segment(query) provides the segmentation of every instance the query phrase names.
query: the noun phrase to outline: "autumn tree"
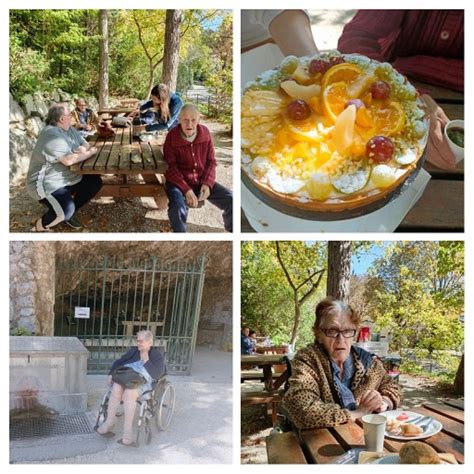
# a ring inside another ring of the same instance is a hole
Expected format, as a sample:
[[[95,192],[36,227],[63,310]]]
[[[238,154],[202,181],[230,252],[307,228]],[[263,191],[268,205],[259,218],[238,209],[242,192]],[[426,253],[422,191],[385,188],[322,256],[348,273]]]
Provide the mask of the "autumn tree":
[[[100,108],[104,108],[108,107],[109,89],[109,69],[108,65],[109,57],[108,32],[108,10],[99,10],[99,23],[100,45],[100,61],[99,84],[99,104]]]
[[[350,292],[351,263],[352,249],[352,241],[328,241],[328,262],[327,285],[327,294],[339,300],[347,302],[349,298]]]
[[[163,67],[161,81],[169,86],[172,91],[176,91],[179,59],[180,33],[180,25],[182,21],[182,17],[181,10],[166,10],[166,18]]]

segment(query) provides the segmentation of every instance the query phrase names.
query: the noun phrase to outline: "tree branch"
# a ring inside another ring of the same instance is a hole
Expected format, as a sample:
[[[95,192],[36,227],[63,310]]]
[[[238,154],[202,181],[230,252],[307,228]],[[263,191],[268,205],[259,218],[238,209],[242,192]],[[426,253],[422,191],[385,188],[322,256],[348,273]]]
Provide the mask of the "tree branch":
[[[312,285],[312,288],[305,294],[302,297],[299,301],[300,305],[302,305],[316,290],[319,286],[325,271],[324,269],[320,274],[316,283]]]
[[[296,287],[292,281],[290,276],[282,260],[280,252],[279,242],[277,241],[275,242],[276,248],[277,258],[283,271],[284,271],[286,277],[290,285],[294,291],[297,291]]]

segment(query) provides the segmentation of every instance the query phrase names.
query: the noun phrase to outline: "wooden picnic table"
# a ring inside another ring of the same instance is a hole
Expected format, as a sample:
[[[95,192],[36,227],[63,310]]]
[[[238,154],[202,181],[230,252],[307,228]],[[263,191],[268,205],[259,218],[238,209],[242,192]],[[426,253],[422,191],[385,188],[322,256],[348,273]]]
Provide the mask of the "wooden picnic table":
[[[277,463],[295,463],[324,464],[335,463],[340,456],[352,449],[364,449],[364,437],[361,420],[351,422],[331,428],[294,431],[272,436],[266,438],[268,460],[270,464]],[[418,407],[410,408],[409,411],[430,416],[442,423],[443,427],[439,433],[421,441],[431,446],[439,453],[451,453],[458,463],[464,463],[464,402],[459,400],[448,400],[442,403],[435,403],[427,402]],[[384,443],[385,452],[398,452],[405,441],[394,440],[386,437]]]
[[[246,369],[257,366],[263,370],[263,376],[265,389],[269,392],[275,391],[285,383],[289,375],[286,368],[275,380],[273,377],[272,366],[285,364],[285,356],[281,354],[254,354],[252,355],[241,355],[241,369]]]
[[[418,201],[408,213],[398,227],[395,232],[464,232],[464,165],[462,161],[454,170],[442,170],[425,161],[424,168],[432,176],[423,194]],[[464,94],[444,88],[411,81],[421,92],[429,94],[444,111],[451,120],[458,119],[464,119]],[[249,223],[243,211],[241,211],[241,232],[255,232]]]
[[[163,181],[163,176],[167,168],[167,164],[164,160],[162,150],[163,141],[158,139],[148,142],[140,142],[138,138],[133,137],[131,128],[114,128],[116,133],[114,137],[108,138],[101,138],[96,135],[89,137],[89,143],[98,149],[97,154],[85,161],[71,166],[71,170],[79,174],[116,175],[120,177],[119,182],[109,183],[104,183],[98,195],[116,197],[140,197],[149,196],[158,199],[164,196]],[[136,179],[131,182],[128,179],[139,175],[143,178],[144,183]]]
[[[113,116],[120,115],[124,114],[127,115],[137,109],[135,108],[129,107],[125,107],[121,107],[103,108],[98,110],[98,115],[109,115],[113,117]]]

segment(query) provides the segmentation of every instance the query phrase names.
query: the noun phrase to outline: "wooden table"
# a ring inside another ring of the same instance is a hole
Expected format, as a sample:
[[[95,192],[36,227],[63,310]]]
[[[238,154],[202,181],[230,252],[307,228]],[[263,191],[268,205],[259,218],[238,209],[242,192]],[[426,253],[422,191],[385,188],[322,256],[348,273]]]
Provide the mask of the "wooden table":
[[[409,212],[396,230],[396,232],[464,232],[464,163],[459,164],[456,169],[447,171],[440,169],[425,161],[425,169],[430,173],[431,177],[423,194],[418,201]],[[423,93],[428,93],[440,106],[451,120],[458,119],[464,119],[464,94],[443,88],[411,81]],[[241,211],[241,232],[255,232],[249,223],[243,211]]]
[[[114,107],[112,108],[107,108],[99,109],[97,113],[100,115],[106,114],[109,115],[113,117],[117,115],[121,115],[123,114],[127,115],[136,110],[136,108],[128,107]]]
[[[364,449],[364,438],[360,420],[356,422],[351,422],[332,428],[308,430],[302,430],[298,433],[292,432],[267,437],[267,451],[269,463],[294,463],[324,464],[333,463],[342,455],[353,448]],[[428,415],[441,422],[443,426],[442,432],[421,441],[431,446],[439,453],[451,453],[459,463],[464,463],[464,402],[457,400],[448,400],[443,403],[425,403],[420,406],[408,409],[421,415]],[[385,438],[384,449],[388,452],[398,452],[404,442]]]
[[[280,365],[285,364],[285,356],[281,354],[255,354],[253,355],[241,355],[241,369],[251,368],[252,367],[257,366],[263,370],[263,376],[265,388],[269,393],[275,391],[285,383],[288,377],[287,369],[278,377],[274,381],[272,367],[275,365]]]
[[[100,138],[96,135],[89,138],[89,143],[98,149],[98,153],[84,162],[73,165],[70,169],[79,174],[117,175],[121,178],[117,183],[104,183],[98,195],[102,196],[123,197],[135,197],[152,196],[157,200],[164,195],[162,175],[166,172],[167,166],[162,153],[162,141],[156,140],[149,142],[141,142],[133,136],[130,128],[115,128],[116,136],[109,138]],[[145,182],[129,182],[129,178],[140,174]]]
[[[156,336],[156,331],[157,327],[162,327],[164,324],[164,322],[157,322],[135,321],[122,321],[122,325],[123,325],[125,330],[124,332],[124,336],[129,337],[133,337],[133,331],[135,327],[141,328],[139,327],[147,328],[151,331],[154,337]]]

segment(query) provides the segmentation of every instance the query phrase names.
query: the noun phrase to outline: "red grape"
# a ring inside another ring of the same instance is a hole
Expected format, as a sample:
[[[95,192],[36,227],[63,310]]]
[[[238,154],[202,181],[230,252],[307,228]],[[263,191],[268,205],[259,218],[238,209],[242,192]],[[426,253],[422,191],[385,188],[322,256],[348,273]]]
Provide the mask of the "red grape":
[[[288,104],[286,111],[289,118],[297,121],[307,119],[311,114],[311,109],[307,103],[303,100],[297,99]]]
[[[327,59],[316,59],[312,60],[310,64],[308,69],[310,74],[314,75],[318,73],[324,74],[327,70],[334,66],[338,64],[344,63],[346,61],[341,57],[334,57]]]
[[[370,91],[372,94],[373,99],[377,99],[381,100],[389,98],[391,93],[391,89],[390,85],[386,82],[381,80],[374,82],[371,86]]]
[[[392,141],[388,137],[382,136],[375,136],[368,141],[366,145],[366,156],[374,161],[378,163],[382,163],[387,162],[392,158],[394,151],[394,146]]]
[[[365,107],[365,105],[362,100],[358,99],[350,99],[352,100],[348,100],[345,104],[345,108],[349,107],[351,105],[355,105],[356,109],[357,110],[361,108],[361,107]]]

